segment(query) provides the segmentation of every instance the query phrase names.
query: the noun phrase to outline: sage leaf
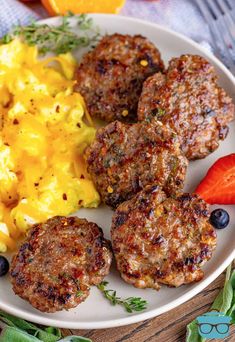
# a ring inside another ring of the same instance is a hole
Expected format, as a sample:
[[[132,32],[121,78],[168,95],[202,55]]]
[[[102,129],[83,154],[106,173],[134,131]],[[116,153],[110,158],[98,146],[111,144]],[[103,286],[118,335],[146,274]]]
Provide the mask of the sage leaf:
[[[58,337],[59,338],[61,338],[61,333],[60,329],[53,327],[46,327],[44,330],[48,333],[52,334]]]
[[[234,324],[235,324],[235,271],[233,271],[231,278],[231,283],[233,290],[233,295],[232,304],[230,308],[227,313],[227,315],[228,315],[232,318],[231,323]]]
[[[57,342],[61,337],[61,333],[58,329],[50,327],[44,330],[31,323],[24,320],[11,315],[0,311],[0,321],[2,321],[8,325],[26,333],[35,337],[40,341],[47,342]]]
[[[6,326],[2,331],[0,335],[0,342],[42,342],[39,339],[29,334],[24,331],[14,327],[10,326]]]
[[[220,309],[223,303],[223,290],[224,289],[220,290],[211,307],[211,311],[212,310],[220,311]]]
[[[2,328],[2,331],[0,335],[0,342],[60,342],[92,342],[91,340],[80,336],[71,336],[61,339],[61,332],[59,328],[50,327],[40,328],[32,323],[28,322],[24,320],[3,312],[4,311],[0,311],[0,328]]]
[[[40,341],[47,342],[57,342],[61,336],[59,337],[57,336],[42,330],[43,329],[38,329],[35,334],[34,336],[38,338]]]
[[[83,337],[77,336],[69,336],[59,341],[60,342],[92,342],[91,340]]]
[[[234,270],[231,276],[231,264],[227,269],[225,283],[223,288],[219,293],[213,303],[211,307],[211,310],[216,310],[225,314],[229,311],[232,305],[234,294],[233,283],[235,287],[235,274]]]
[[[204,342],[205,340],[205,339],[201,337],[199,333],[197,321],[195,320],[189,324],[187,325],[186,342]]]
[[[35,325],[24,320],[11,315],[6,313],[2,311],[0,311],[0,320],[4,321],[9,325],[20,328],[20,329],[27,330],[38,330],[38,329]]]
[[[230,316],[231,316],[232,320],[233,321],[230,322],[235,323],[235,271],[231,272],[231,265],[227,268],[225,282],[224,286],[222,290],[220,290],[211,307],[211,311],[214,310],[221,312]],[[203,342],[206,340],[200,336],[198,328],[197,321],[195,320],[190,323],[187,326],[186,342]]]

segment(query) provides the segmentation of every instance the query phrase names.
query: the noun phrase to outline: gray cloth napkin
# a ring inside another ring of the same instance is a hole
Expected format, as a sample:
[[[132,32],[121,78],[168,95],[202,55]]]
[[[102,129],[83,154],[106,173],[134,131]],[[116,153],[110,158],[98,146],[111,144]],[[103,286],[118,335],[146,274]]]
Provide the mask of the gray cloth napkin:
[[[192,0],[161,0],[157,1],[139,0],[127,0],[125,5],[120,14],[128,16],[136,17],[151,21],[162,25],[184,34],[190,37],[201,44],[210,49],[210,43],[211,39],[208,27],[202,16]],[[29,23],[32,18],[36,19],[45,18],[47,14],[43,9],[41,5],[34,5],[35,11],[30,10],[28,7],[16,0],[0,0],[0,36],[1,36],[8,32],[12,26],[20,22],[23,24]]]
[[[18,1],[14,0],[0,0],[0,37],[7,33],[12,27],[20,22],[21,24],[26,25],[33,19],[40,19],[40,16]]]
[[[150,21],[172,29],[172,30],[186,35],[209,49],[211,49],[210,45],[211,39],[209,28],[193,0],[163,0],[159,1],[137,0],[127,0],[125,7],[123,9],[121,14],[136,17]]]

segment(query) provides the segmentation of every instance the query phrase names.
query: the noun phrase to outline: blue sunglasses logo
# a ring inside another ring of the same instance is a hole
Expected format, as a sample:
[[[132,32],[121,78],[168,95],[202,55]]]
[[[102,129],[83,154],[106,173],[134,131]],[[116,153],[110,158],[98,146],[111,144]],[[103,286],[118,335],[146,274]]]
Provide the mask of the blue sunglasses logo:
[[[223,313],[214,311],[211,311],[201,316],[197,317],[198,329],[200,336],[201,336],[207,339],[210,338],[217,338],[222,339],[228,336],[229,336],[229,332],[231,317],[227,316]]]

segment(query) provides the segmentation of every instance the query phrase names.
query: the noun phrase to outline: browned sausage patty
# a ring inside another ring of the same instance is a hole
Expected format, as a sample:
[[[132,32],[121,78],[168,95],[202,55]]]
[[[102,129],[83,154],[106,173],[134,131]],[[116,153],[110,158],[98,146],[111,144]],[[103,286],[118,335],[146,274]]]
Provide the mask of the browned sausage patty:
[[[145,121],[130,125],[116,121],[97,131],[96,139],[86,152],[88,170],[104,202],[111,207],[115,207],[125,200],[129,199],[135,194],[147,185],[155,183],[161,186],[169,193],[175,193],[180,189],[182,189],[188,163],[186,158],[181,153],[177,136],[169,127],[154,119],[150,122]]]
[[[150,288],[159,289],[161,284],[165,284],[171,286],[178,286],[200,280],[204,277],[201,267],[205,261],[209,260],[216,245],[216,234],[213,228],[208,221],[209,215],[208,205],[195,194],[182,193],[175,198],[169,197],[156,186],[152,186],[139,193],[130,200],[123,203],[118,207],[113,217],[111,233],[113,250],[115,255],[118,270],[125,281],[139,288]]]
[[[98,44],[93,51],[87,53],[83,58],[76,74],[77,84],[75,88],[84,97],[89,113],[94,116],[110,122],[117,119],[121,121],[137,121],[137,107],[139,98],[144,80],[151,75],[164,69],[164,66],[157,48],[149,41],[145,38],[139,35],[134,36],[117,34],[105,36]]]
[[[202,57],[195,55],[184,55],[179,58],[174,58],[170,61],[168,69],[165,75],[158,73],[146,80],[144,84],[138,107],[138,119],[142,120],[153,116],[156,117],[164,123],[168,123],[170,126],[181,138],[182,149],[188,159],[199,159],[205,157],[219,146],[219,140],[224,140],[228,132],[228,128],[227,124],[234,118],[234,105],[230,97],[226,94],[224,90],[218,86],[214,67]]]
[[[109,244],[103,237],[103,232],[97,225],[86,220],[75,217],[61,217],[57,216],[48,220],[44,223],[34,225],[27,238],[21,247],[17,255],[13,257],[11,268],[11,278],[14,292],[22,298],[29,301],[32,306],[41,311],[46,312],[53,312],[65,309],[67,310],[76,306],[88,297],[90,286],[100,283],[104,277],[108,274],[112,258]]]

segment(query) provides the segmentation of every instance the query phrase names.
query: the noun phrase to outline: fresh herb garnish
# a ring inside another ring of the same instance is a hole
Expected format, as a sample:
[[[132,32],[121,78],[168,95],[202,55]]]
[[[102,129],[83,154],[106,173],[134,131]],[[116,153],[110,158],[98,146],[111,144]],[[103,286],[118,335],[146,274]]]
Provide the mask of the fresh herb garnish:
[[[33,20],[29,26],[23,26],[19,25],[15,26],[12,32],[7,34],[1,38],[0,43],[7,44],[15,38],[19,38],[30,46],[38,45],[39,53],[44,54],[50,52],[58,54],[69,52],[80,47],[86,47],[95,43],[100,36],[98,28],[93,26],[93,20],[84,14],[76,15],[70,12],[68,14],[62,17],[62,23],[57,26],[51,26],[47,24],[40,24],[34,21]],[[75,33],[70,24],[70,20],[72,17],[76,22],[76,31]]]
[[[78,298],[82,296],[83,295],[83,291],[79,290],[81,291],[77,291],[76,294],[77,299]]]
[[[54,328],[50,327],[46,328],[40,328],[33,324],[11,315],[0,311],[0,326],[3,330],[0,335],[0,342],[11,341],[17,341],[46,341],[55,342],[61,339],[61,333],[59,329]]]
[[[0,342],[58,342],[56,341],[64,342],[92,342],[91,340],[80,336],[70,336],[63,338],[60,329],[52,327],[39,327],[33,324],[22,319],[18,318],[6,313],[0,311]]]
[[[57,276],[49,275],[49,277],[53,282],[58,283],[59,282],[59,278]]]
[[[124,299],[118,297],[115,290],[105,289],[108,284],[108,281],[104,281],[97,285],[98,288],[111,303],[113,305],[119,305],[123,306],[128,313],[131,313],[135,311],[142,311],[146,309],[147,305],[147,301],[139,297],[131,297]]]
[[[164,115],[165,114],[165,110],[161,108],[158,108],[157,110],[157,114],[155,114],[159,117]]]
[[[161,108],[158,107],[158,108],[153,109],[151,113],[151,116],[154,117],[159,118],[165,115],[166,112],[165,109]]]
[[[215,299],[211,307],[211,310],[215,310],[223,313],[232,318],[230,324],[234,324],[235,322],[235,269],[231,274],[231,264],[227,269],[225,282],[223,288],[219,293]],[[198,325],[196,319],[189,324],[187,326],[187,331],[186,342],[204,342],[205,340],[204,338],[199,335]]]

